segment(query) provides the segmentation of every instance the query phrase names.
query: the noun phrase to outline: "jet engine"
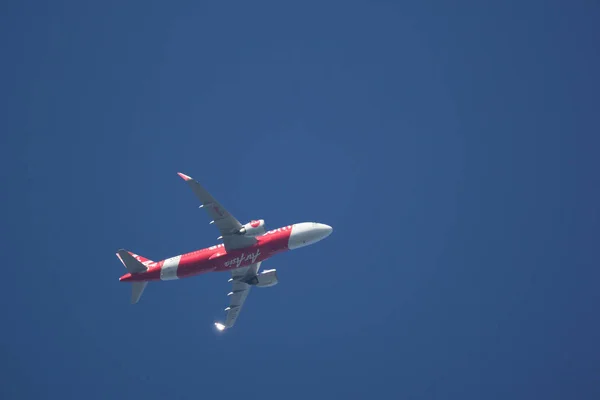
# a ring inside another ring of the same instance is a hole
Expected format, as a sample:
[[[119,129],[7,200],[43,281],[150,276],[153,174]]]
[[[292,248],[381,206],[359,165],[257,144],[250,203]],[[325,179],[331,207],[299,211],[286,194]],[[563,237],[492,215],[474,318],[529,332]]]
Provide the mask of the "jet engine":
[[[250,279],[251,280],[246,281],[247,284],[259,287],[268,287],[276,285],[278,282],[277,274],[275,268],[270,270],[266,270],[258,274]]]
[[[245,236],[257,236],[265,233],[265,225],[264,220],[254,220],[242,226],[238,233]]]

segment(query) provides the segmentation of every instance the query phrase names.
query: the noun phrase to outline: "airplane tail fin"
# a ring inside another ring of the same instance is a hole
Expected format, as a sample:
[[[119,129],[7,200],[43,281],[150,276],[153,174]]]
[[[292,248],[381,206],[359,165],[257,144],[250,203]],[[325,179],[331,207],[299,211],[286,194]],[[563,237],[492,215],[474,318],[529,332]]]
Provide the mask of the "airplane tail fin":
[[[152,261],[128,251],[124,249],[120,249],[116,254],[130,274],[144,272],[148,269],[144,264]]]
[[[154,263],[154,261],[134,253],[130,251],[126,251],[130,254],[137,260],[146,266],[151,263]]]
[[[129,273],[134,274],[145,272],[147,267],[144,263],[152,262],[152,261],[123,249],[120,249],[116,254]],[[134,281],[132,283],[131,304],[136,304],[140,299],[147,285],[148,281]]]

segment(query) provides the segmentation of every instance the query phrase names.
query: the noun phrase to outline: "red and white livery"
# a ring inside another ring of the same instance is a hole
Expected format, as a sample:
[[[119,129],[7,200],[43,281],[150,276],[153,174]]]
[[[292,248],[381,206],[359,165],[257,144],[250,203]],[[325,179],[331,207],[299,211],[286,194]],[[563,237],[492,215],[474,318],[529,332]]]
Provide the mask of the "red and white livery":
[[[216,328],[221,331],[233,326],[252,286],[269,287],[278,284],[276,269],[259,271],[262,262],[276,254],[313,244],[332,234],[332,228],[328,225],[312,222],[297,223],[272,230],[266,231],[264,220],[255,220],[243,225],[220,204],[197,181],[182,173],[177,174],[189,184],[201,203],[200,208],[204,208],[212,219],[210,223],[217,226],[223,243],[189,253],[180,255],[156,262],[123,249],[117,251],[117,256],[129,272],[120,277],[120,281],[132,283],[131,304],[137,303],[149,281],[175,280],[209,272],[221,272],[228,271],[231,275],[229,282],[233,285],[229,294],[230,300],[225,321],[215,323]]]

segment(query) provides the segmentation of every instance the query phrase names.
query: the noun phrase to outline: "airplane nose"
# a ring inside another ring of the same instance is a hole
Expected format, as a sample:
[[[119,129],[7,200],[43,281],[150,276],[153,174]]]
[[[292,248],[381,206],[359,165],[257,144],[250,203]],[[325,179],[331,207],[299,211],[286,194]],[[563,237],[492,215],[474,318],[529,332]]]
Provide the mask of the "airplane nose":
[[[319,232],[322,236],[322,238],[326,238],[328,236],[332,233],[333,229],[331,226],[324,224],[319,224],[321,223],[317,224]]]
[[[332,227],[324,224],[313,222],[306,222],[304,223],[294,224],[288,241],[288,247],[290,250],[316,243],[330,235],[333,231]]]

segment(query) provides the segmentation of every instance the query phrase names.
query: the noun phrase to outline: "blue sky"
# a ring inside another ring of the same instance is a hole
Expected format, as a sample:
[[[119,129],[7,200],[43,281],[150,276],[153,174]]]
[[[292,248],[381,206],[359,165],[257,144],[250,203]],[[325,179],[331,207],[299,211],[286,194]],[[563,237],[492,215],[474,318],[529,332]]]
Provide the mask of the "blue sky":
[[[4,2],[0,7],[0,72],[3,276],[0,292],[3,320],[0,332],[0,397],[8,399],[207,398],[284,398],[531,399],[599,399],[598,251],[600,188],[598,178],[600,54],[597,50],[599,6],[592,1],[433,2],[231,2],[159,1],[57,2]],[[279,269],[279,286],[253,290],[234,329],[217,336],[210,324],[223,316],[229,289],[226,274],[211,274],[179,281],[149,284],[139,305],[129,305],[130,286],[117,280],[125,271],[114,252],[122,247],[156,260],[215,244],[218,233],[185,183],[176,174],[179,170],[196,178],[241,221],[264,217],[269,228],[305,221],[319,221],[334,226],[334,234],[314,246],[277,256],[263,266]]]

